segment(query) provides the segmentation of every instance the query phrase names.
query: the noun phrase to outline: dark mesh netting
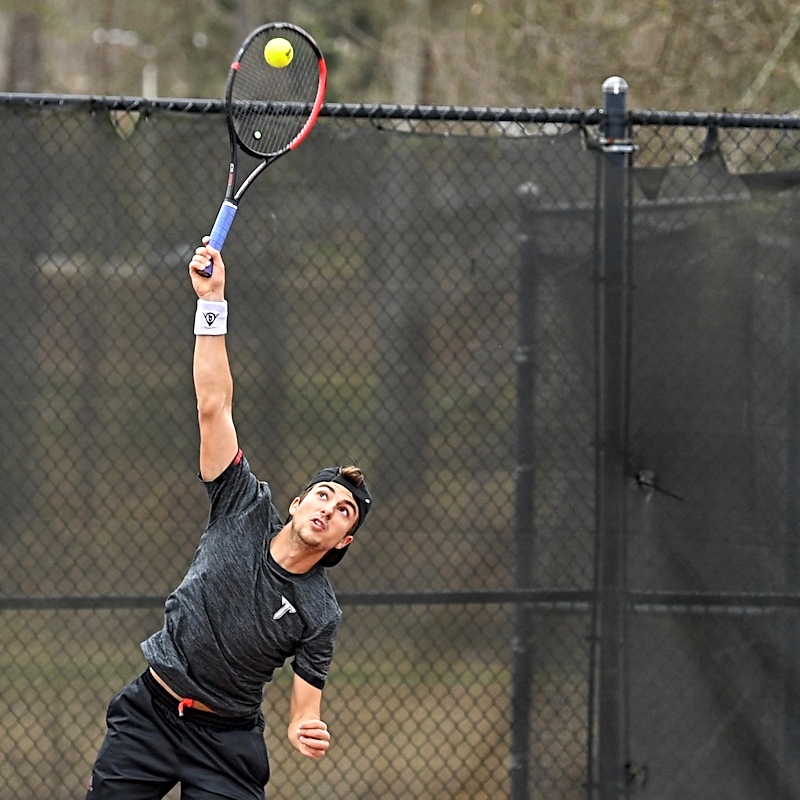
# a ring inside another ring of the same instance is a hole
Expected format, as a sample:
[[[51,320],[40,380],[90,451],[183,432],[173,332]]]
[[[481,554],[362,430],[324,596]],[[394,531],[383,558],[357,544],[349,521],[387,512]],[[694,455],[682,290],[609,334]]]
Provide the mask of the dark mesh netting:
[[[368,522],[331,578],[345,613],[324,707],[335,745],[322,763],[304,762],[285,741],[291,670],[281,670],[266,694],[267,739],[273,770],[268,797],[475,799],[634,797],[682,800],[800,798],[794,698],[797,692],[797,332],[795,140],[791,131],[737,129],[716,134],[710,153],[704,127],[651,125],[635,130],[639,149],[623,167],[624,275],[619,363],[608,364],[608,237],[607,158],[595,118],[458,115],[410,109],[403,115],[329,108],[303,146],[271,167],[246,194],[225,247],[231,315],[228,342],[236,388],[235,418],[240,441],[258,476],[269,481],[283,511],[318,466],[357,461],[377,498]],[[0,745],[0,799],[81,797],[102,735],[107,701],[144,667],[138,644],[160,625],[164,598],[184,575],[205,523],[208,501],[197,479],[197,426],[191,371],[194,301],[185,266],[219,208],[227,175],[227,131],[218,105],[181,109],[154,103],[125,110],[87,99],[86,103],[0,105],[5,229],[0,400],[3,426],[0,588],[3,739]],[[616,550],[603,530],[598,452],[618,444],[623,526]],[[602,374],[617,369],[624,440],[608,443],[599,415]],[[620,742],[617,784],[598,783],[607,740]],[[603,656],[610,647],[623,668],[611,699]],[[609,601],[622,611],[612,636],[603,628]],[[605,581],[612,562],[621,576],[613,588]]]

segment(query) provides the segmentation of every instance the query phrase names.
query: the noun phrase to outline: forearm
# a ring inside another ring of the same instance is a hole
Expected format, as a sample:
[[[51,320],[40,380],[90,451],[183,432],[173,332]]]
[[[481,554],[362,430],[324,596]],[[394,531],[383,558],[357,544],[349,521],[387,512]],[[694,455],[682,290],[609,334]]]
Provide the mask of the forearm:
[[[225,336],[209,336],[197,335],[195,343],[193,366],[193,377],[199,417],[202,425],[203,420],[216,416],[232,406],[233,388],[233,381],[227,352]]]
[[[325,755],[330,745],[330,736],[326,724],[320,719],[322,692],[295,675],[293,679],[289,724],[287,734],[290,742],[300,753],[310,758],[319,759]]]
[[[198,277],[196,270],[206,265],[206,248],[199,248],[189,268],[198,297],[194,328],[196,336],[193,366],[194,382],[199,411],[214,413],[221,405],[230,405],[233,386],[226,345],[228,307],[225,300],[224,263],[217,255],[214,273],[211,278]]]

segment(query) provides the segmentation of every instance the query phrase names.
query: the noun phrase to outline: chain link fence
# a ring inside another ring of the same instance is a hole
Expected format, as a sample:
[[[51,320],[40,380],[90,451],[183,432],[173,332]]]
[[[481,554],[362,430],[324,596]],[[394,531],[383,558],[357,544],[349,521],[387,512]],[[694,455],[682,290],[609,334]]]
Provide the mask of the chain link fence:
[[[685,800],[798,799],[798,399],[797,230],[800,118],[628,112],[622,137],[610,137],[604,111],[329,106],[304,146],[275,164],[247,193],[226,246],[231,314],[229,338],[240,441],[258,476],[269,481],[283,509],[318,465],[357,460],[377,498],[368,526],[331,578],[346,614],[324,706],[335,747],[322,763],[301,762],[285,741],[290,676],[284,668],[266,693],[267,740],[273,766],[270,797],[562,800],[628,797]],[[193,295],[185,272],[190,255],[213,221],[227,178],[227,134],[220,102],[3,95],[0,100],[5,221],[0,404],[3,433],[0,595],[3,736],[0,742],[0,799],[81,797],[104,730],[104,709],[115,691],[144,669],[138,644],[161,625],[163,600],[184,574],[206,519],[206,495],[196,479],[197,433],[191,374]]]

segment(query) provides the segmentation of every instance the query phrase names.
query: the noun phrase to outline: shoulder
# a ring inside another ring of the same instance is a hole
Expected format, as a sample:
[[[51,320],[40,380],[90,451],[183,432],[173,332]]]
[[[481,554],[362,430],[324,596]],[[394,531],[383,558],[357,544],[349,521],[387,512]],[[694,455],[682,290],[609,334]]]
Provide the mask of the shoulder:
[[[240,449],[234,461],[213,481],[202,481],[208,494],[211,505],[211,517],[224,516],[240,513],[257,504],[272,507],[272,492],[268,483],[257,478],[253,473],[247,459]]]

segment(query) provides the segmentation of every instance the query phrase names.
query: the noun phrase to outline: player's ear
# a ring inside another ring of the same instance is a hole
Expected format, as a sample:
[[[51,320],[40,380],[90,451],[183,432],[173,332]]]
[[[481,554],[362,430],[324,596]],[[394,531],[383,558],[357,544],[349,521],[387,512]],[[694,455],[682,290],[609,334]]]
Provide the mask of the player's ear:
[[[334,549],[340,549],[349,545],[353,540],[355,536],[348,534],[342,538],[342,540],[334,546]]]
[[[291,502],[289,506],[289,515],[293,515],[300,503],[300,497],[295,497]]]

